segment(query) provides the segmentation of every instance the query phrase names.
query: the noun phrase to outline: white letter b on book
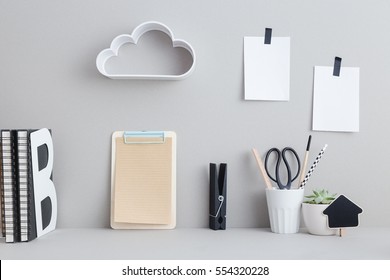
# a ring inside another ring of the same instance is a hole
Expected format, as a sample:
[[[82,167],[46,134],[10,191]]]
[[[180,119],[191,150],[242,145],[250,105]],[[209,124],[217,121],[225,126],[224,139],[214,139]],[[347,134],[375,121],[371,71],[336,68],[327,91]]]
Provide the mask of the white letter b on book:
[[[31,145],[32,166],[33,180],[35,205],[36,223],[37,237],[45,234],[55,229],[57,218],[57,198],[53,180],[52,182],[51,177],[53,166],[53,144],[51,135],[49,130],[45,128],[31,133],[30,135]]]

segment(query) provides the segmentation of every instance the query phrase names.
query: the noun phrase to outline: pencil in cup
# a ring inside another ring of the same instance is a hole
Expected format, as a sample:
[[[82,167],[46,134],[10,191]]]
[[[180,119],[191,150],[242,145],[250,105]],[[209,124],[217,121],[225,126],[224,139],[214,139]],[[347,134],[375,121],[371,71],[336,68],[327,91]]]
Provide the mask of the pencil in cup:
[[[308,161],[309,153],[311,143],[311,139],[312,137],[310,134],[308,140],[305,154],[304,159],[304,161],[300,176],[299,177],[297,188],[299,188],[301,183],[304,179],[305,177],[306,169]]]
[[[264,165],[259,155],[258,154],[257,150],[254,148],[253,147],[252,151],[256,159],[259,169],[264,180],[267,188],[270,189],[272,189],[272,185],[268,177],[264,168]]]
[[[310,168],[307,174],[302,182],[301,181],[300,188],[304,188],[307,182],[311,176],[318,164],[321,159],[323,154],[327,147],[327,143],[320,152],[316,158],[314,162]]]

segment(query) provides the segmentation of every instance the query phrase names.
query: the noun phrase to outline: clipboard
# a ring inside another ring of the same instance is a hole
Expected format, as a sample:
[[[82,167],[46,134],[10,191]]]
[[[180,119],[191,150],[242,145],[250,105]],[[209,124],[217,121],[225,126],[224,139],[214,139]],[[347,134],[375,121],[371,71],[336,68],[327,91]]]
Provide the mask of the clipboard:
[[[112,135],[111,183],[111,227],[114,229],[173,229],[176,225],[176,136],[175,132],[169,131],[115,131]]]

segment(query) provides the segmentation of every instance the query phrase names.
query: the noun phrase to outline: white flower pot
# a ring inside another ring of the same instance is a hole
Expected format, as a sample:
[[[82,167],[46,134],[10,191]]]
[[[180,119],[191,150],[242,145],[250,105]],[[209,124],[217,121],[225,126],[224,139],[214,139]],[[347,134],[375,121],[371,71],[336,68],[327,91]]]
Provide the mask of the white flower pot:
[[[314,204],[302,203],[302,207],[303,219],[307,229],[310,234],[319,235],[333,235],[337,234],[337,229],[331,229],[328,227],[327,216],[323,214],[323,211],[330,205],[326,204]]]

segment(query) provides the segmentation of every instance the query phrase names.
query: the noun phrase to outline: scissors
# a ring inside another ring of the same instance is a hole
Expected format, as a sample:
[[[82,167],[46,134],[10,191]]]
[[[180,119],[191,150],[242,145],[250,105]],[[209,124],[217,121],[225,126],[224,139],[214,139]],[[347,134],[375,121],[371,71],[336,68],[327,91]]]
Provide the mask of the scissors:
[[[272,180],[277,183],[279,189],[290,189],[291,187],[291,183],[298,177],[300,170],[300,161],[298,156],[296,152],[293,148],[287,147],[286,147],[281,151],[277,148],[273,148],[268,151],[265,158],[265,168],[267,173],[271,180]],[[298,167],[296,175],[292,178],[290,166],[286,157],[286,152],[290,152],[293,155],[297,162]],[[276,159],[275,174],[276,178],[275,178],[269,173],[268,166],[268,161],[269,157],[272,153],[276,153],[277,158]],[[287,171],[287,183],[283,184],[280,177],[280,165],[282,159],[283,161]]]

